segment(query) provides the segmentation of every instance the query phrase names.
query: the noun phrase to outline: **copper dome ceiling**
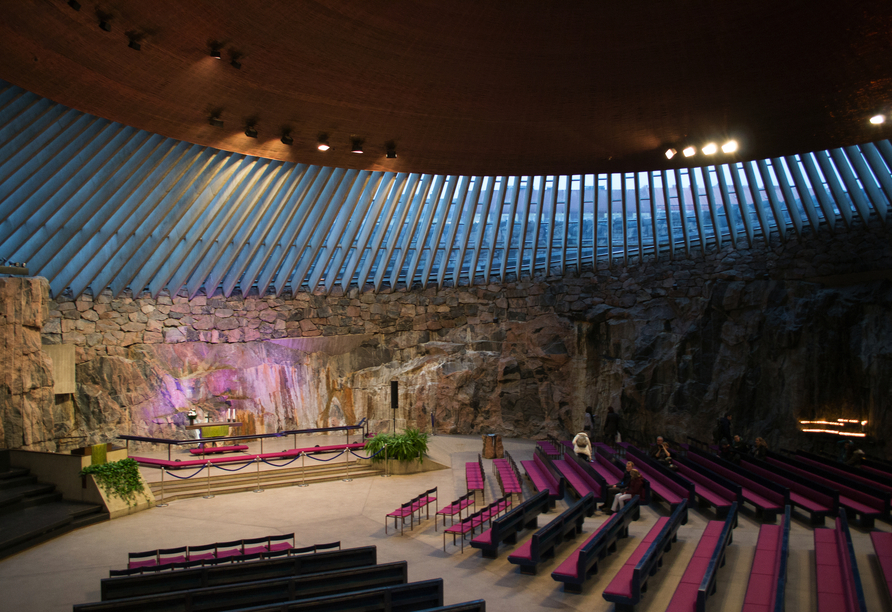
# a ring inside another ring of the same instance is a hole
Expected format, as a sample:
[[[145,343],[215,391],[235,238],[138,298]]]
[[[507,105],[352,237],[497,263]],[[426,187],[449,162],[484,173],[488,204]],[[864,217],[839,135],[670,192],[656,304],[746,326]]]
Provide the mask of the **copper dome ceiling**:
[[[892,110],[892,5],[886,0],[851,3],[802,1],[685,2],[504,2],[223,0],[83,1],[76,11],[63,0],[4,2],[0,31],[0,78],[73,108],[169,137],[271,159],[353,168],[451,174],[539,174],[645,170],[733,161],[724,155],[667,161],[662,152],[669,146],[735,137],[740,141],[739,159],[756,159],[855,144],[890,137],[890,127],[869,125],[868,116]],[[323,154],[314,147],[319,134],[328,133],[333,149]],[[350,154],[351,136],[364,140],[365,155]],[[399,158],[385,159],[387,141],[395,141]],[[295,141],[288,147],[278,140],[286,127]],[[212,127],[207,118],[217,111],[224,127]],[[256,140],[243,134],[248,123],[256,123]],[[222,62],[209,56],[213,47],[221,47]],[[141,51],[128,48],[128,36],[140,42]],[[107,20],[110,31],[99,29],[99,19]]]

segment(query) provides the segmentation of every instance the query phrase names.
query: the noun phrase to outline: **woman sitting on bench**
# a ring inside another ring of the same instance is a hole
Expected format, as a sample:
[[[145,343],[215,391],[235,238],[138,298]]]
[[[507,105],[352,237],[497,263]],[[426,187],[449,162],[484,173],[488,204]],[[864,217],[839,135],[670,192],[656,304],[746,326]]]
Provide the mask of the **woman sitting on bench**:
[[[631,473],[634,469],[634,463],[631,461],[627,461],[626,466],[626,471],[624,472],[622,480],[614,485],[608,487],[603,505],[599,509],[603,511],[608,511],[611,507],[612,502],[615,496],[629,487],[631,479]]]
[[[616,512],[621,509],[625,502],[637,494],[640,498],[644,496],[644,480],[637,469],[632,469],[630,473],[631,477],[629,486],[614,497],[610,512],[611,514]]]

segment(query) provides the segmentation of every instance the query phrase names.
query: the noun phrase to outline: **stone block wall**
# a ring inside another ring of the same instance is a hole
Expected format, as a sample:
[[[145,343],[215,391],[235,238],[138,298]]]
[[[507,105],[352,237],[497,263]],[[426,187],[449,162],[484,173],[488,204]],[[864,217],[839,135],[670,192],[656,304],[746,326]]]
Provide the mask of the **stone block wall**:
[[[875,436],[887,439],[892,355],[892,285],[881,277],[892,268],[889,228],[877,222],[859,230],[791,236],[787,242],[757,238],[752,248],[711,250],[611,266],[560,277],[539,277],[498,284],[374,292],[319,293],[179,296],[138,294],[55,297],[42,328],[44,343],[68,342],[77,346],[78,392],[73,400],[75,417],[93,441],[107,440],[122,432],[144,435],[184,436],[185,413],[192,408],[202,416],[222,414],[226,395],[249,432],[334,425],[369,417],[375,430],[389,427],[389,381],[400,380],[399,423],[427,429],[454,433],[498,432],[510,436],[566,436],[580,427],[582,410],[589,404],[602,414],[610,404],[620,409],[626,430],[652,435],[707,437],[716,416],[731,410],[736,428],[750,438],[764,434],[774,446],[803,442],[796,419],[825,416],[864,418]]]

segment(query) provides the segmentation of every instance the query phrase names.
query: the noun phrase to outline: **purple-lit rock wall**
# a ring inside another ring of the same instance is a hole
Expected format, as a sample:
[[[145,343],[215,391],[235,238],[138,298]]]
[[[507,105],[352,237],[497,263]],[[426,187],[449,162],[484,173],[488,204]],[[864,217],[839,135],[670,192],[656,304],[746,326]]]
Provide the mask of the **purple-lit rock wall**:
[[[390,427],[390,380],[401,382],[397,425],[429,429],[433,412],[436,431],[463,434],[492,432],[525,437],[566,436],[580,427],[583,408],[591,404],[603,415],[609,405],[620,407],[626,429],[649,437],[659,433],[683,440],[687,434],[706,439],[718,414],[732,411],[735,427],[747,436],[765,435],[772,446],[808,445],[797,427],[797,419],[842,417],[869,420],[868,431],[882,441],[892,435],[888,414],[892,392],[892,251],[889,230],[878,222],[866,230],[792,237],[783,245],[773,237],[770,247],[757,238],[753,249],[733,249],[585,271],[581,275],[452,288],[371,293],[354,290],[344,295],[204,296],[99,295],[49,300],[48,317],[42,328],[44,343],[68,342],[77,345],[77,391],[71,403],[71,416],[31,440],[56,441],[70,431],[84,432],[89,442],[110,440],[119,433],[185,438],[186,411],[219,419],[227,395],[248,433],[353,423],[367,416],[374,431]],[[48,426],[37,418],[32,430]]]

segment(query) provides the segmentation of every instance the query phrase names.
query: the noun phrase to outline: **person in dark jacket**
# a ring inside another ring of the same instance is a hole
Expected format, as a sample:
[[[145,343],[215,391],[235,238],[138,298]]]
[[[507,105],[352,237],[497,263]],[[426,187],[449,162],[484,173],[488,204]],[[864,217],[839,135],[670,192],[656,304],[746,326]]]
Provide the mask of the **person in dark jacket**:
[[[757,437],[755,441],[755,446],[753,452],[753,456],[759,460],[763,460],[766,458],[768,450],[769,450],[766,442],[763,438]]]
[[[728,412],[720,422],[721,424],[721,438],[727,440],[728,444],[732,444],[733,438],[731,427],[731,423],[732,415]]]
[[[630,485],[614,497],[609,513],[613,513],[621,509],[626,501],[637,495],[641,498],[644,496],[644,481],[637,469],[630,470]]]
[[[613,485],[608,487],[603,505],[599,508],[603,511],[607,511],[611,507],[613,499],[617,494],[629,486],[631,479],[631,472],[635,467],[633,462],[627,461],[626,466],[626,470],[621,481]]]
[[[732,450],[733,448],[732,459],[733,463],[739,464],[742,459],[750,454],[750,450],[749,446],[739,435],[735,435],[733,439]]]
[[[616,436],[619,431],[619,415],[614,410],[612,406],[607,408],[607,414],[604,423],[604,432],[605,442],[612,447],[615,447],[616,443]]]

